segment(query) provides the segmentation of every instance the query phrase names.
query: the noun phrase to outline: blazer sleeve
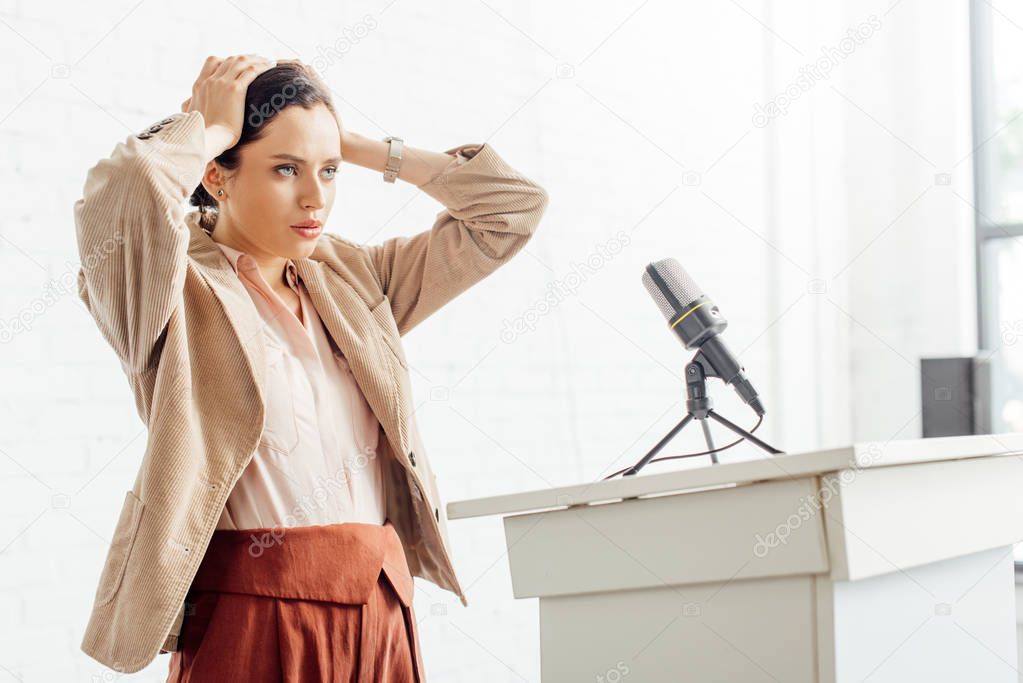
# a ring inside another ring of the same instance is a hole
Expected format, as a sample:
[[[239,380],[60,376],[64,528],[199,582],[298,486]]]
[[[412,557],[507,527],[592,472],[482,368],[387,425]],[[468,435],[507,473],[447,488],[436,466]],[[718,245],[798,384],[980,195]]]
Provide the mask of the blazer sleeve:
[[[440,174],[418,187],[444,206],[430,229],[415,235],[390,238],[379,245],[364,246],[383,292],[388,297],[400,336],[405,334],[448,302],[493,272],[521,250],[534,233],[548,204],[548,195],[544,189],[509,166],[488,143],[460,145],[445,152],[457,156]]]
[[[74,217],[81,264],[78,275],[78,293],[100,330],[118,356],[126,373],[140,373],[155,363],[162,336],[172,312],[181,301],[190,233],[184,219],[186,200],[200,181],[205,168],[205,126],[201,112],[177,113],[117,144],[109,157],[101,160],[87,172],[82,197],[74,203]]]

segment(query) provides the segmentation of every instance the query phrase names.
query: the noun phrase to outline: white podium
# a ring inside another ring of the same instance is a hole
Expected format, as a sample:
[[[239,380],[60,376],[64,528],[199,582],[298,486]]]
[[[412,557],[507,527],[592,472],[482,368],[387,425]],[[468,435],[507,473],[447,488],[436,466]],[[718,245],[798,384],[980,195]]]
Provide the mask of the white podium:
[[[539,599],[542,682],[857,683],[1017,682],[1017,652],[1012,544],[1023,539],[1023,433],[880,442],[653,474],[654,464],[635,477],[449,503],[449,519],[503,514],[514,596]]]

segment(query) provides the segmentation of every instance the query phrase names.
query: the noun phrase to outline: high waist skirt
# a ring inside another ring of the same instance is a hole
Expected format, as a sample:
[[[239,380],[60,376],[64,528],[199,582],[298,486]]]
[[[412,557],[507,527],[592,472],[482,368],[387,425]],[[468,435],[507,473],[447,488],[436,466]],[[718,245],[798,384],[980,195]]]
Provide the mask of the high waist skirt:
[[[230,681],[308,683],[345,681],[403,683],[422,683],[424,675],[415,615],[412,608],[413,583],[398,534],[388,521],[382,526],[360,523],[349,523],[268,529],[216,530],[187,595],[178,651],[171,652],[168,683],[197,683]]]

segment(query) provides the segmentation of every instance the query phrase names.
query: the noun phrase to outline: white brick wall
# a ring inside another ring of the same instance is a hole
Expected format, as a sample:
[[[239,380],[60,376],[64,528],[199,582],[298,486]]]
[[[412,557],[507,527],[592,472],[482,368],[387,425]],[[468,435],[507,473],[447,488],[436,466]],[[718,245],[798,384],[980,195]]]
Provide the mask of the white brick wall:
[[[165,680],[166,655],[135,676],[115,675],[77,649],[123,491],[131,486],[146,438],[118,364],[77,299],[72,281],[77,258],[71,210],[88,168],[123,139],[178,109],[206,55],[250,52],[311,62],[347,33],[359,34],[326,71],[348,126],[366,135],[400,134],[413,145],[437,149],[486,139],[511,163],[546,186],[553,201],[535,240],[511,263],[406,337],[422,430],[447,501],[591,480],[639,459],[682,415],[684,355],[639,283],[645,263],[674,255],[733,322],[726,337],[745,363],[769,410],[761,435],[786,450],[919,435],[916,362],[919,355],[973,350],[971,219],[969,209],[933,181],[936,172],[951,172],[955,191],[970,197],[969,163],[950,167],[970,151],[965,3],[886,2],[590,3],[312,3],[42,4],[0,1],[0,150],[0,210],[0,332],[42,300],[52,280],[58,293],[0,350],[0,614],[0,681]],[[499,519],[452,522],[456,561],[471,603],[468,609],[431,584],[419,582],[417,602],[430,681],[539,681],[537,605],[512,599]],[[330,229],[357,240],[375,241],[428,228],[439,207],[407,184],[388,185],[362,168],[344,167]],[[752,126],[753,107],[783,90],[807,64],[873,13],[883,28],[766,127]],[[630,241],[511,344],[501,340],[505,322],[532,311],[556,280],[563,281],[621,230]],[[734,396],[713,386],[719,410],[745,426],[753,422]],[[702,448],[698,429],[676,437],[664,454]],[[760,457],[753,448],[736,449],[723,458]],[[815,279],[827,284],[824,295],[807,289]]]

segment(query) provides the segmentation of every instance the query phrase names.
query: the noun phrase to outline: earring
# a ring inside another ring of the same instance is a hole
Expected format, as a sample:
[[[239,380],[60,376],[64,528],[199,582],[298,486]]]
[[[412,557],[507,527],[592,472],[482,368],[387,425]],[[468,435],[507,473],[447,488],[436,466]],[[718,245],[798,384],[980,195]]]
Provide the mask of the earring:
[[[218,189],[217,195],[218,197],[222,197],[223,195],[224,194],[222,189],[220,189],[219,191]]]

